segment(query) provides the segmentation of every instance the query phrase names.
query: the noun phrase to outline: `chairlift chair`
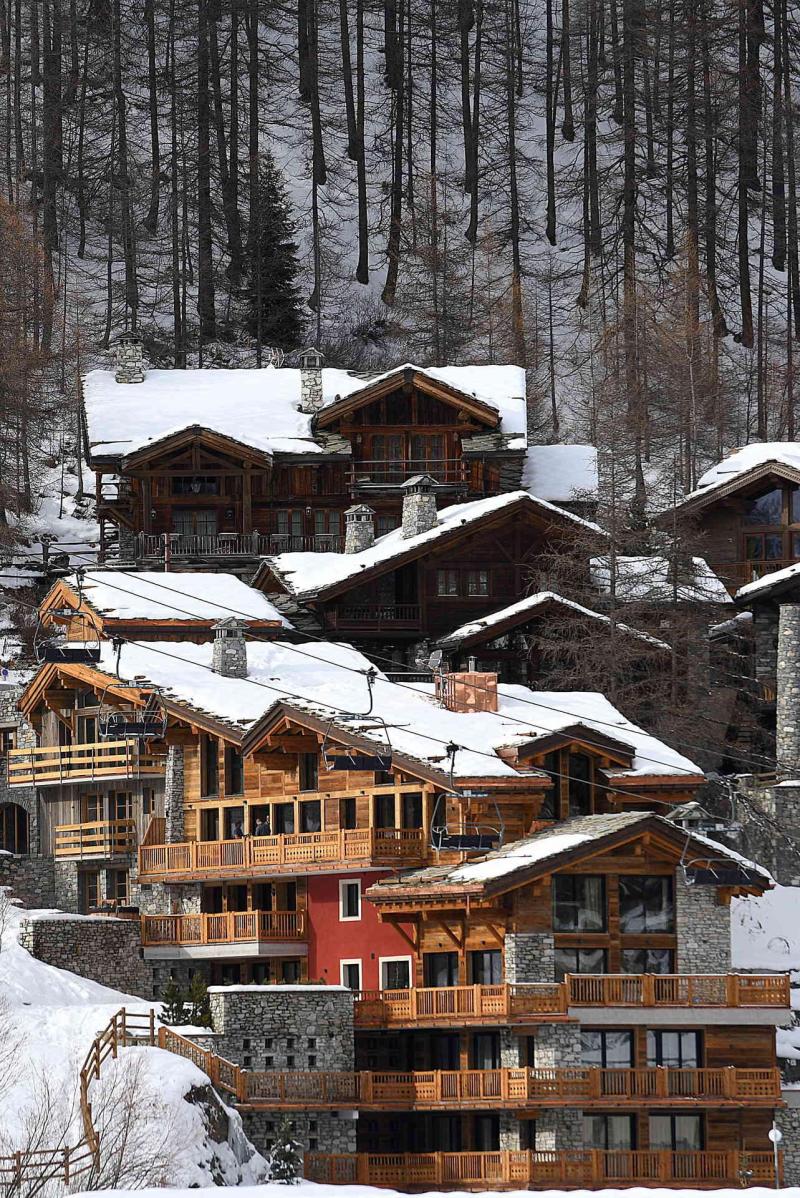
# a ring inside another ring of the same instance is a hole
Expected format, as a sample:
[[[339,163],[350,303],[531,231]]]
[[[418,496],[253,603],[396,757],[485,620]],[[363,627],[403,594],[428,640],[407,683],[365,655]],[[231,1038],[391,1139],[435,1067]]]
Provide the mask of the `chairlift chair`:
[[[443,796],[440,792],[437,796],[432,813],[430,831],[430,846],[436,852],[448,851],[463,852],[485,852],[500,847],[503,842],[505,830],[503,818],[495,798],[494,805],[497,817],[497,826],[472,824],[467,824],[467,830],[462,829],[451,831],[447,823],[447,806]],[[454,785],[454,773],[455,757],[460,747],[451,741],[445,749],[450,763],[449,770],[450,793],[458,797],[475,797],[460,794]],[[437,822],[443,807],[444,823]]]
[[[131,739],[144,742],[155,739],[163,739],[167,728],[167,716],[160,690],[156,687],[150,695],[144,708],[138,709],[102,713],[107,693],[116,687],[118,683],[110,682],[104,690],[100,698],[101,713],[98,724],[101,738],[114,740]],[[123,684],[120,674],[120,659],[123,642],[120,638],[114,638],[112,643],[116,651],[115,672],[119,684]]]
[[[326,770],[339,771],[388,772],[392,766],[393,757],[388,725],[383,717],[373,714],[374,699],[373,686],[378,672],[372,666],[365,673],[368,689],[369,705],[364,713],[343,713],[330,721],[326,729],[321,753]],[[374,753],[364,749],[349,749],[340,745],[332,747],[335,724],[357,725],[359,734],[379,732],[380,736]],[[371,723],[363,724],[364,719],[371,719]]]

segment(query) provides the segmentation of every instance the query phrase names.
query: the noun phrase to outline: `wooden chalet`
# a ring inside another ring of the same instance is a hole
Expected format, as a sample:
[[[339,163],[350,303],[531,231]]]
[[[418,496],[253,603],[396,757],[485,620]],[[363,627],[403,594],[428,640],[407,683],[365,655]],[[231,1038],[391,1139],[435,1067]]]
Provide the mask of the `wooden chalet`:
[[[425,368],[406,365],[373,377],[322,367],[321,355],[307,350],[298,369],[193,371],[132,369],[121,363],[115,371],[92,371],[83,382],[87,458],[96,475],[102,555],[114,549],[122,559],[148,565],[182,563],[208,568],[224,561],[234,570],[247,570],[262,554],[286,551],[338,551],[344,547],[344,511],[364,499],[374,508],[379,534],[400,524],[401,484],[418,473],[430,473],[442,494],[458,498],[482,498],[529,486],[544,500],[555,499],[584,513],[593,512],[596,495],[596,452],[587,446],[541,446],[527,459],[525,371],[513,366]]]
[[[731,593],[751,581],[800,561],[800,448],[796,442],[754,443],[736,451],[702,475],[697,488],[662,518],[665,525],[677,519],[702,539],[702,551],[710,566],[725,582]]]

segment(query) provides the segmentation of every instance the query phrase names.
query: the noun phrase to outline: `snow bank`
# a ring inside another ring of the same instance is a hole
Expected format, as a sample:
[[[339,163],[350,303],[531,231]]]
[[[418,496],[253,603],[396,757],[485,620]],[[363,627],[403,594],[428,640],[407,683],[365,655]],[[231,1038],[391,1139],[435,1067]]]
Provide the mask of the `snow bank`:
[[[590,500],[598,498],[598,452],[595,446],[578,444],[554,444],[528,447],[522,479],[523,485],[536,497],[556,503],[574,500]]]
[[[800,971],[800,888],[777,885],[759,897],[733,898],[731,904],[732,965],[734,969],[780,971]]]
[[[390,1189],[349,1185],[325,1185],[302,1181],[287,1192],[294,1198],[346,1198],[350,1194],[356,1198],[398,1198],[398,1192]],[[569,1190],[569,1198],[697,1198],[698,1190],[690,1190],[631,1187],[626,1189],[586,1190]],[[237,1189],[235,1198],[286,1198],[287,1190],[285,1186],[274,1183],[253,1188],[243,1187]],[[750,1198],[775,1198],[775,1189],[760,1187],[745,1188],[716,1188],[713,1192],[715,1198],[741,1198],[744,1193]],[[105,1198],[165,1198],[163,1191],[152,1189],[128,1190],[117,1189],[105,1191]],[[187,1189],[172,1189],[168,1198],[194,1198],[192,1191]],[[516,1191],[504,1190],[503,1198],[530,1198],[530,1190]],[[783,1198],[800,1198],[800,1188],[789,1187],[782,1190]],[[540,1190],[536,1192],[542,1198],[557,1194],[564,1198],[564,1191],[548,1191]],[[481,1191],[485,1198],[496,1198],[497,1191]],[[416,1198],[427,1198],[425,1193],[418,1194]]]

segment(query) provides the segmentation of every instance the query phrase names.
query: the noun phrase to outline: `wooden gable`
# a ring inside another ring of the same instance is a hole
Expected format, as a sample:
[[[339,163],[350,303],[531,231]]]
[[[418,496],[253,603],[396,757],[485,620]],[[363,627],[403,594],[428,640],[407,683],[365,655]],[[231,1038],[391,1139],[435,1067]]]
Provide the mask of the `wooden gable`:
[[[126,474],[159,472],[195,474],[204,472],[221,473],[231,469],[240,471],[244,465],[256,465],[263,468],[271,466],[272,456],[269,452],[262,452],[233,439],[198,425],[190,426],[139,450],[125,458],[124,469]]]
[[[497,410],[477,398],[411,367],[407,367],[365,385],[362,389],[327,406],[315,419],[316,428],[345,430],[372,427],[431,427],[456,428],[466,433],[499,428],[501,416]]]

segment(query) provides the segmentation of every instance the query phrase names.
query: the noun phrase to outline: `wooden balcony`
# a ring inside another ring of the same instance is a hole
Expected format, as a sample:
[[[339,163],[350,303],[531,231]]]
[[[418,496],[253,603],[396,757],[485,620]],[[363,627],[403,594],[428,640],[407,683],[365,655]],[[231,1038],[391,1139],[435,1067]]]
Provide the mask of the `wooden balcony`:
[[[139,853],[139,871],[143,880],[190,880],[231,875],[244,878],[277,871],[295,872],[299,865],[303,870],[328,869],[340,865],[344,868],[357,864],[374,865],[418,864],[424,861],[427,841],[422,830],[367,828],[242,838],[222,841],[198,841],[142,846]]]
[[[774,1185],[773,1156],[771,1152],[749,1152],[736,1149],[721,1151],[617,1150],[584,1149],[565,1151],[510,1151],[450,1153],[378,1154],[357,1153],[344,1155],[305,1153],[304,1178],[321,1184],[364,1185],[393,1188],[403,1191],[470,1189],[576,1189],[634,1185],[678,1188],[715,1189],[721,1186]]]
[[[312,1072],[240,1071],[237,1080],[237,1103],[251,1108],[276,1110],[343,1109],[382,1111],[526,1110],[575,1106],[585,1109],[598,1106],[620,1109],[699,1107],[771,1107],[780,1102],[780,1077],[777,1069],[683,1069],[661,1068],[606,1069],[577,1067],[548,1069],[516,1068],[453,1071],[385,1072]]]
[[[729,580],[729,584],[733,590],[797,563],[797,558],[785,559],[752,560],[733,563],[729,566],[721,567],[718,572]]]
[[[85,781],[125,780],[164,775],[166,756],[145,748],[134,739],[73,744],[65,746],[48,746],[13,749],[8,752],[8,782],[10,786],[43,786]]]
[[[372,631],[388,630],[395,631],[409,630],[418,631],[421,625],[421,609],[418,604],[408,603],[401,604],[387,603],[385,604],[349,605],[328,610],[324,612],[325,627],[331,629],[366,629]]]
[[[563,983],[500,984],[358,992],[355,1004],[355,1026],[360,1029],[429,1026],[459,1027],[472,1024],[521,1023],[567,1016],[571,1007],[746,1008],[779,1009],[789,1007],[789,975],[647,975],[570,975]]]
[[[252,942],[300,941],[306,940],[305,913],[301,911],[247,911],[249,912],[206,913],[147,916],[141,916],[141,938],[143,947],[216,945]]]
[[[88,859],[105,858],[133,852],[137,844],[136,824],[133,819],[102,821],[57,826],[55,830],[55,845],[54,856],[58,859]]]
[[[255,532],[226,532],[211,534],[137,533],[134,553],[137,561],[163,562],[166,557],[177,560],[237,560],[241,562],[284,552],[341,552],[344,544],[343,536],[336,534],[294,535],[287,533],[265,533]]]
[[[414,475],[429,474],[441,488],[456,489],[467,489],[470,475],[468,464],[463,458],[451,459],[397,459],[364,460],[353,464],[349,477],[349,484],[354,492],[382,490],[395,491]]]

